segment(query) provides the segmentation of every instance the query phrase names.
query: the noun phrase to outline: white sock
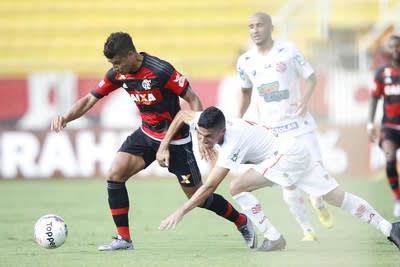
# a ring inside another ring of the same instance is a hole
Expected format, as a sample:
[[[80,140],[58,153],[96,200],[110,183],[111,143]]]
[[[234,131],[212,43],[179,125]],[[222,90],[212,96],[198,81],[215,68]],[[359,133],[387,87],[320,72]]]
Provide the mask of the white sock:
[[[241,207],[243,212],[252,222],[259,230],[259,231],[263,233],[264,237],[270,240],[277,240],[281,235],[271,223],[265,215],[263,209],[262,211],[261,205],[254,195],[248,192],[243,192],[233,196],[233,197]]]
[[[325,207],[325,205],[323,201],[322,197],[315,197],[310,195],[309,198],[312,205],[315,209],[320,209]]]
[[[350,193],[346,192],[345,193],[344,199],[340,208],[349,212],[356,217],[360,218],[363,221],[374,226],[374,227],[382,232],[385,236],[389,236],[392,227],[391,223],[384,219],[368,202],[361,198]]]
[[[286,203],[290,209],[291,212],[294,216],[297,222],[299,223],[303,230],[303,232],[315,232],[310,219],[307,213],[306,207],[305,206],[304,199],[299,189],[290,190],[288,189],[282,188],[283,198]]]

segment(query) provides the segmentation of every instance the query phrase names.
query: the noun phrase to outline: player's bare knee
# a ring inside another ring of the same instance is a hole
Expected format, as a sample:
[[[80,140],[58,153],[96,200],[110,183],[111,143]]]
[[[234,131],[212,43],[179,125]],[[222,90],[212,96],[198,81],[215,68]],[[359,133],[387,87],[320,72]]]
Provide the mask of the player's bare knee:
[[[107,174],[107,178],[109,181],[116,182],[126,182],[127,178],[126,180],[118,171],[113,171],[115,170],[110,169]]]
[[[229,189],[232,196],[236,195],[240,193],[248,191],[247,188],[243,187],[243,184],[239,182],[241,181],[238,179],[233,179],[230,184]]]
[[[343,202],[345,193],[340,187],[338,187],[324,195],[323,196],[323,200],[332,205],[338,207],[340,207]]]

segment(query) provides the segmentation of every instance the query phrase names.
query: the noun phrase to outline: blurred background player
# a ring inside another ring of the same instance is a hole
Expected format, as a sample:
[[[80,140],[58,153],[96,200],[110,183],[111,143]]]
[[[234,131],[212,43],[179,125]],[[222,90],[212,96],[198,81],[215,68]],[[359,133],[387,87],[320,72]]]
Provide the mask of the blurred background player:
[[[393,193],[395,199],[395,203],[393,211],[393,216],[400,217],[400,195],[399,180],[397,168],[397,160],[396,153],[400,145],[400,35],[392,35],[388,40],[388,50],[390,57],[390,62],[378,68],[375,73],[374,82],[370,107],[369,121],[367,125],[368,134],[371,142],[376,142],[377,136],[374,125],[374,121],[378,100],[383,96],[383,115],[380,133],[379,144],[385,155],[386,161],[386,172],[387,180]]]
[[[257,251],[268,251],[281,250],[286,247],[286,241],[265,215],[258,201],[250,192],[266,186],[277,184],[284,187],[295,185],[309,194],[321,196],[330,204],[350,213],[364,222],[371,225],[381,232],[399,249],[400,243],[400,222],[391,223],[386,220],[365,200],[342,189],[334,178],[328,174],[323,165],[315,164],[308,149],[291,136],[277,134],[275,130],[240,119],[226,120],[224,114],[217,108],[211,106],[202,112],[186,111],[180,111],[174,119],[159,147],[157,154],[157,161],[162,166],[167,166],[170,160],[168,148],[169,143],[180,128],[189,125],[196,130],[199,144],[206,149],[213,149],[217,144],[220,148],[218,159],[205,182],[190,199],[167,218],[161,222],[160,229],[174,229],[182,219],[184,215],[204,201],[218,186],[232,169],[237,169],[240,164],[253,163],[254,165],[242,175],[233,179],[230,184],[230,191],[234,198],[240,205],[247,216],[257,225],[262,225],[264,236],[264,241]]]
[[[110,35],[104,45],[104,54],[112,66],[96,89],[76,102],[65,116],[58,116],[52,121],[51,129],[57,132],[66,127],[69,122],[82,116],[87,112],[103,97],[120,88],[124,88],[138,108],[142,119],[142,125],[127,138],[118,151],[113,161],[107,177],[108,199],[110,210],[117,229],[117,235],[111,243],[99,246],[99,251],[105,251],[123,249],[133,249],[133,245],[128,222],[129,198],[125,183],[128,179],[147,167],[154,161],[158,147],[174,117],[180,109],[179,97],[183,98],[189,105],[192,110],[199,111],[203,108],[198,97],[191,88],[187,79],[176,70],[170,63],[143,52],[138,53],[129,34],[121,32],[115,32]],[[190,197],[202,184],[201,175],[192,150],[192,143],[188,127],[184,127],[174,135],[170,148],[171,152],[171,158],[168,171],[176,175],[186,196]],[[208,209],[229,220],[236,225],[250,247],[254,246],[254,233],[251,222],[247,220],[245,215],[237,212],[221,195],[212,194],[202,203],[201,207]]]
[[[319,145],[315,131],[317,127],[313,118],[307,110],[307,104],[315,89],[316,83],[316,78],[313,68],[304,58],[300,50],[292,42],[274,41],[271,36],[273,27],[270,15],[261,12],[257,12],[250,16],[248,24],[250,36],[255,46],[239,57],[237,64],[237,69],[241,80],[242,94],[239,116],[243,117],[250,104],[255,105],[258,112],[259,122],[266,126],[274,128],[279,134],[290,135],[295,137],[310,151],[314,164],[321,165],[322,161]],[[313,241],[316,237],[315,231],[307,214],[303,196],[297,187],[283,187],[283,198],[301,226],[304,232],[304,241]],[[310,197],[311,202],[318,215],[321,224],[329,229],[333,224],[332,214],[325,206],[321,197]],[[305,90],[302,97],[300,91],[300,78],[305,79]]]

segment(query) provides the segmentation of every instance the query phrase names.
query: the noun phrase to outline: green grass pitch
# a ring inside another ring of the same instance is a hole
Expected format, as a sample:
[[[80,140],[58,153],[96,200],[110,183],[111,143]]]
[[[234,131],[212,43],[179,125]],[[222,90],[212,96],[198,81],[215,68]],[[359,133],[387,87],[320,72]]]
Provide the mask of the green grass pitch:
[[[186,200],[174,178],[170,177],[160,179],[132,179],[127,182],[131,205],[130,216],[131,228],[135,245],[135,251],[97,252],[97,245],[110,241],[115,232],[113,222],[108,209],[106,185],[103,179],[64,180],[59,179],[47,180],[28,180],[0,181],[0,266],[184,266],[343,266],[400,266],[400,253],[395,246],[389,244],[381,233],[352,216],[332,206],[335,222],[333,229],[324,229],[318,222],[315,214],[307,204],[319,238],[318,242],[301,242],[302,232],[282,200],[281,192],[278,187],[266,188],[255,192],[268,216],[274,224],[284,235],[288,243],[286,250],[277,252],[265,253],[251,252],[246,246],[234,225],[205,210],[197,209],[187,215],[175,230],[165,232],[158,230],[159,222]],[[366,199],[386,218],[393,222],[392,211],[393,202],[389,188],[385,180],[373,181],[343,178],[338,180],[346,190],[354,193]],[[33,227],[36,220],[41,216],[48,213],[54,213],[64,217],[69,229],[69,235],[65,244],[60,248],[53,250],[46,250],[37,245],[33,239]],[[232,199],[228,193],[228,177],[217,190],[233,203]]]

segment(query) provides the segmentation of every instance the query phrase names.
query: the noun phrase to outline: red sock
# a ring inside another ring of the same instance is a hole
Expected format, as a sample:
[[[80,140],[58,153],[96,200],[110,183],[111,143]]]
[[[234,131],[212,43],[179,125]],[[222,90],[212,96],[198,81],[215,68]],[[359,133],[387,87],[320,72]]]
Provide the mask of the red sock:
[[[239,215],[238,219],[234,222],[237,227],[238,227],[246,223],[247,219],[248,218],[244,215],[245,214],[239,213]]]
[[[123,238],[127,240],[131,240],[129,226],[120,226],[118,227],[117,228],[117,234]]]

